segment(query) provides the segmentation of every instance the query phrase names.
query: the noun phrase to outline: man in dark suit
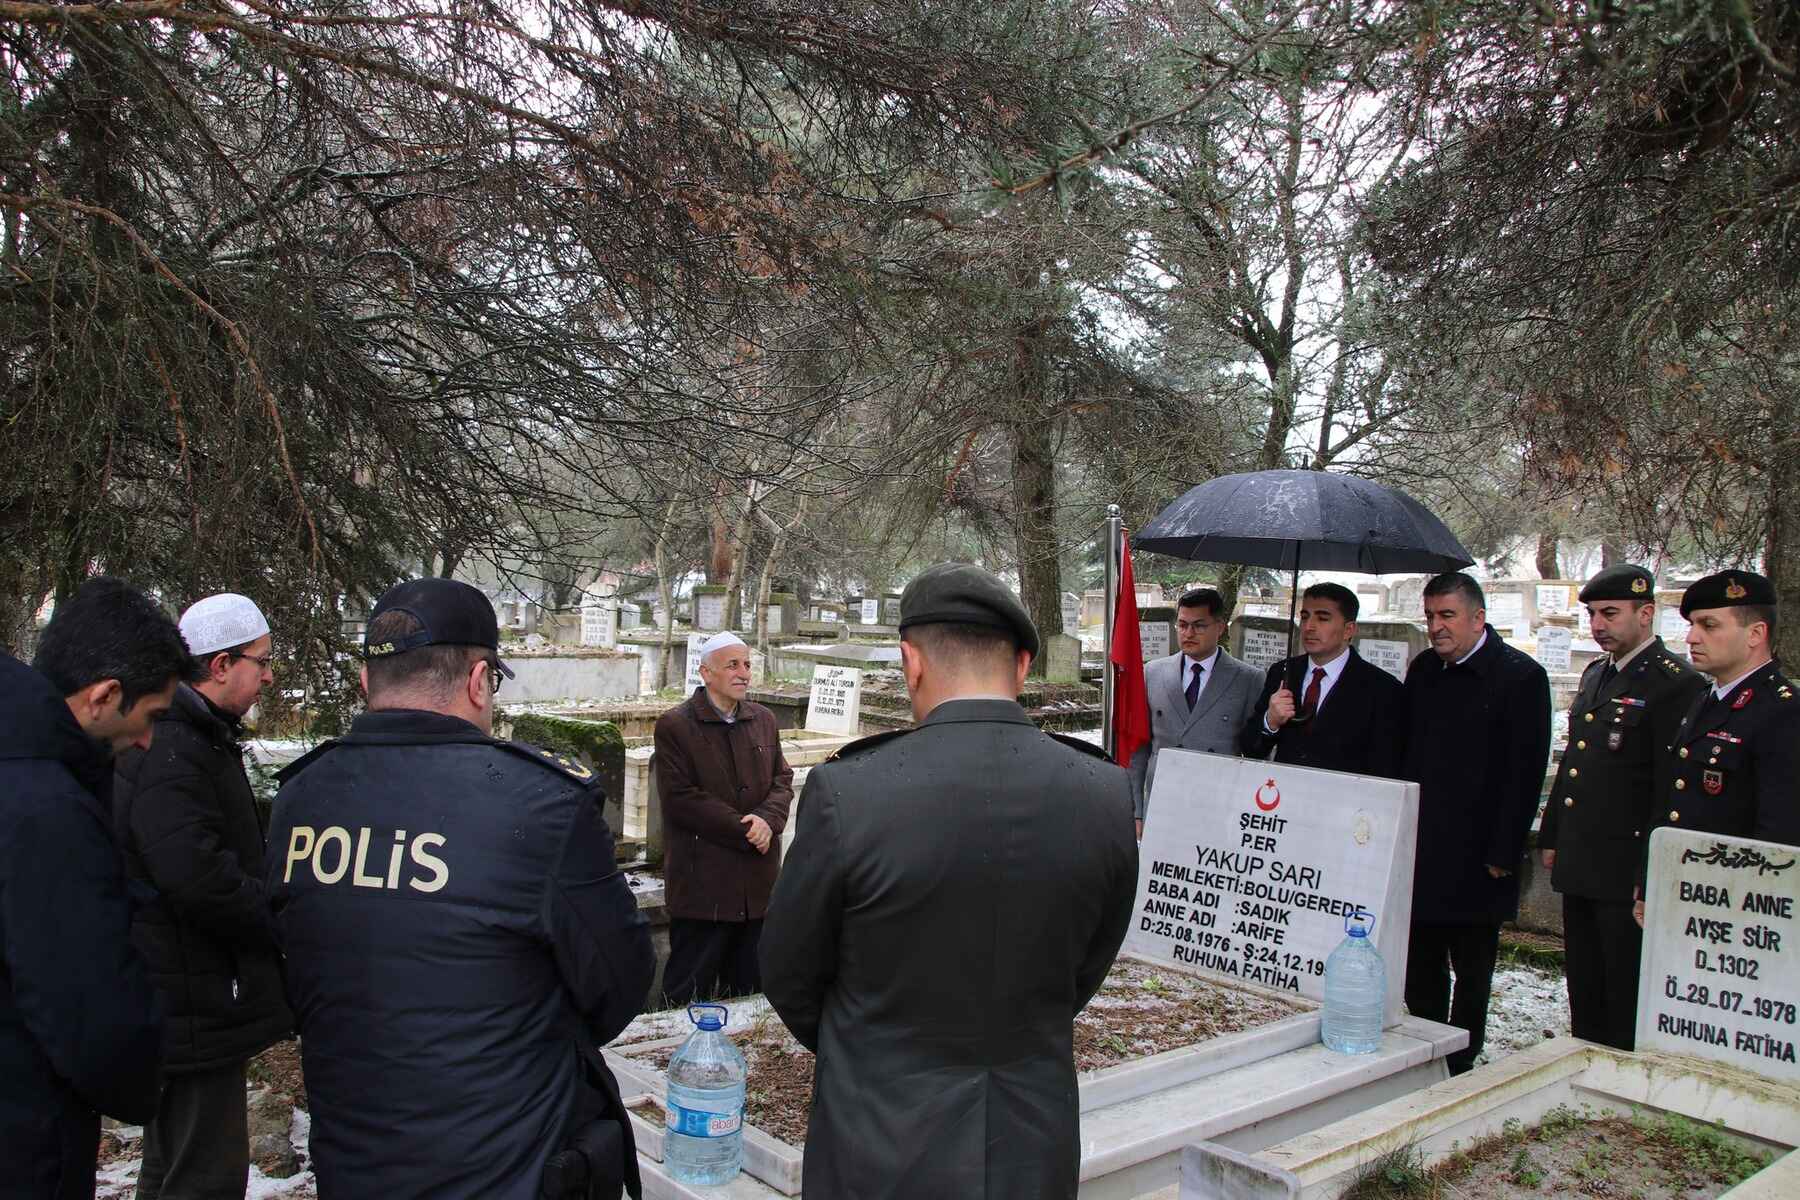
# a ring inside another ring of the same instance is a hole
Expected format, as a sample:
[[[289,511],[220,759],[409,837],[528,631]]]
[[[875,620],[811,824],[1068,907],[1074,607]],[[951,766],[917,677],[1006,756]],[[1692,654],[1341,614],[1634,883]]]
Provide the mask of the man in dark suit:
[[[1151,742],[1137,750],[1131,761],[1137,835],[1141,837],[1154,777],[1156,754],[1167,747],[1229,755],[1238,754],[1241,731],[1254,712],[1260,676],[1256,669],[1229,654],[1221,644],[1229,629],[1228,611],[1218,590],[1199,587],[1181,595],[1177,608],[1178,653],[1146,663],[1145,682],[1151,721]]]
[[[1800,697],[1771,655],[1776,619],[1776,592],[1770,580],[1756,573],[1732,570],[1705,577],[1684,592],[1680,610],[1690,621],[1687,643],[1694,666],[1713,683],[1692,701],[1658,765],[1650,823],[1800,846]]]
[[[1691,699],[1703,688],[1701,677],[1652,635],[1655,578],[1642,567],[1622,563],[1599,572],[1580,592],[1594,639],[1608,653],[1588,666],[1570,711],[1569,736],[1538,836],[1541,859],[1562,899],[1572,1033],[1576,1036],[1626,1050],[1633,1049],[1642,931],[1632,918],[1633,894],[1649,821],[1654,757],[1668,745]]]
[[[856,742],[811,771],[799,803],[797,834],[771,901],[761,941],[762,977],[769,1001],[801,1042],[818,1053],[804,1167],[807,1194],[861,1200],[981,1196],[994,1200],[1075,1196],[1080,1141],[1071,1024],[1105,978],[1128,926],[1137,876],[1129,779],[1088,744],[1038,731],[1015,700],[1038,645],[1037,634],[1019,601],[994,577],[974,566],[941,563],[912,580],[901,600],[902,664],[918,726]]]
[[[1485,599],[1477,582],[1455,571],[1432,578],[1424,588],[1423,603],[1431,648],[1413,659],[1406,678],[1409,724],[1402,777],[1420,783],[1420,807],[1405,993],[1406,1006],[1416,1016],[1448,1022],[1470,1032],[1469,1046],[1447,1057],[1452,1075],[1468,1071],[1482,1048],[1500,925],[1518,914],[1518,869],[1548,761],[1550,701],[1546,672],[1535,660],[1506,644],[1485,620]],[[1450,968],[1455,967],[1454,1000],[1451,994]]]
[[[1253,716],[1242,732],[1242,750],[1247,757],[1267,758],[1273,749],[1275,762],[1391,778],[1399,776],[1406,723],[1404,688],[1398,679],[1361,658],[1352,646],[1360,604],[1355,594],[1340,584],[1322,582],[1304,590],[1299,611],[1300,635],[1305,653],[1270,666]]]

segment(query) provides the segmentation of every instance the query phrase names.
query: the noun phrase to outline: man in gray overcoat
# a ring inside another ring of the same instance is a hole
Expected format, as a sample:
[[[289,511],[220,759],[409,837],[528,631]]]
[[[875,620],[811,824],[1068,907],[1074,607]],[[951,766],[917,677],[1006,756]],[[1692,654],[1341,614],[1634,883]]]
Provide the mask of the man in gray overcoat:
[[[1155,771],[1155,756],[1167,747],[1236,756],[1243,730],[1256,711],[1263,681],[1262,672],[1229,654],[1221,644],[1229,628],[1229,615],[1221,594],[1213,588],[1197,588],[1182,594],[1177,604],[1178,653],[1146,663],[1145,682],[1151,725],[1151,741],[1135,753],[1129,766],[1133,783],[1137,835],[1141,838]]]
[[[804,1166],[806,1193],[843,1200],[982,1196],[990,1200],[1074,1197],[1079,1167],[1078,1093],[1073,1058],[1072,1020],[1100,987],[1129,923],[1137,872],[1129,778],[1086,743],[1039,732],[1015,700],[1039,642],[1021,604],[999,580],[974,566],[943,563],[917,576],[901,598],[902,661],[917,726],[857,741],[811,772],[799,803],[797,835],[770,904],[760,947],[765,994],[796,1037],[818,1055]]]

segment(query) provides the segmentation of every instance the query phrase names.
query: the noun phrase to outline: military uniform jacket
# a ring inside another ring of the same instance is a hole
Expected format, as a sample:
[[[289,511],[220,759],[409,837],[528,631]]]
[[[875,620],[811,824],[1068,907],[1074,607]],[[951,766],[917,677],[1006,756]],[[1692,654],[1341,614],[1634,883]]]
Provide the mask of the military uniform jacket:
[[[773,897],[760,942],[764,992],[796,1037],[818,1053],[804,1168],[807,1195],[842,1200],[901,1197],[1035,1200],[1075,1196],[1079,1158],[1078,1097],[1073,1058],[1072,1020],[1101,985],[1127,929],[1136,881],[1136,852],[1128,775],[1102,757],[1038,731],[1015,702],[965,698],[940,704],[915,730],[864,740],[811,771],[799,803],[797,836]]]
[[[314,751],[284,771],[270,829],[267,886],[283,948],[289,996],[297,1019],[312,1117],[311,1148],[321,1195],[446,1200],[535,1200],[546,1160],[573,1134],[579,1117],[603,1111],[621,1117],[616,1085],[595,1052],[640,1010],[652,981],[653,957],[646,923],[619,872],[597,789],[588,770],[522,744],[496,741],[455,716],[386,709],[358,716],[349,735]],[[636,1194],[635,1156],[626,1124],[627,1178]]]
[[[1601,688],[1600,683],[1607,657],[1588,664],[1570,711],[1568,739],[1540,827],[1537,847],[1558,852],[1551,880],[1556,891],[1589,899],[1630,902],[1650,825],[1656,758],[1666,752],[1693,698],[1706,687],[1705,679],[1665,647],[1661,638],[1654,638]]]
[[[1772,661],[1738,684],[1723,700],[1716,699],[1709,685],[1690,703],[1669,745],[1658,757],[1652,827],[1665,825],[1800,846],[1800,694]]]

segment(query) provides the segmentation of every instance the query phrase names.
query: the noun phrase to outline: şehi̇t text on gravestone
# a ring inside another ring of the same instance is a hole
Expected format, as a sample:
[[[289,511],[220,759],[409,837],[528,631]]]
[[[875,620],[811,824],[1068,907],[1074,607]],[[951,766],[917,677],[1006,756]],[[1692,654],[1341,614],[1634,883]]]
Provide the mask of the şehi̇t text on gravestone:
[[[1345,936],[1344,918],[1360,907],[1374,914],[1376,946],[1385,960],[1389,987],[1385,1026],[1398,1022],[1410,911],[1417,810],[1416,784],[1179,750],[1163,750],[1158,757],[1141,850],[1136,912],[1126,942],[1126,950],[1192,969],[1323,1000],[1324,961]]]
[[[1640,976],[1637,1047],[1705,1058],[1790,1082],[1800,1082],[1800,1062],[1796,1058],[1797,1002],[1800,998],[1800,928],[1800,848],[1665,827],[1653,833],[1646,895],[1645,940]]]

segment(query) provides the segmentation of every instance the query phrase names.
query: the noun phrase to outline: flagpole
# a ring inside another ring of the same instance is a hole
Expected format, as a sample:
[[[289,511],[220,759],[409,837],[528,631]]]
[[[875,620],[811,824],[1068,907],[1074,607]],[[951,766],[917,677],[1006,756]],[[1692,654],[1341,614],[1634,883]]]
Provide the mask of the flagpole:
[[[1104,750],[1111,756],[1115,752],[1114,703],[1116,669],[1112,660],[1112,645],[1118,599],[1120,568],[1122,552],[1122,521],[1118,504],[1110,504],[1107,509],[1106,532],[1107,549],[1106,556],[1104,614],[1104,647],[1102,685],[1102,742]]]

